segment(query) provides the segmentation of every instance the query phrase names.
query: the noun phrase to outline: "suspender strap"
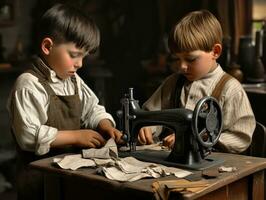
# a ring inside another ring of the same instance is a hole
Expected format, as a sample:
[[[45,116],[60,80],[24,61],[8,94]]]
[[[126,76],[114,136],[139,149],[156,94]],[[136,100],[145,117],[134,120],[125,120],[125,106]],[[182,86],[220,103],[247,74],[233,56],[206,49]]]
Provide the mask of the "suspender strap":
[[[223,88],[227,81],[229,81],[232,77],[232,76],[226,73],[221,77],[221,78],[217,84],[216,85],[213,91],[211,96],[219,100],[221,95],[221,90],[222,92]],[[177,79],[175,91],[175,98],[172,100],[174,100],[173,105],[176,105],[173,107],[180,107],[180,101],[181,91],[185,81],[185,78],[182,76],[178,77]]]
[[[233,77],[228,74],[226,72],[221,78],[217,84],[216,85],[213,91],[211,96],[217,99],[218,100],[219,100],[221,95],[221,90],[222,92],[223,88],[227,81],[231,79]]]
[[[180,78],[179,76],[176,83],[175,92],[174,90],[175,95],[173,99],[172,97],[173,101],[173,103],[174,107],[179,108],[181,105],[180,97],[181,95],[182,87],[184,86],[186,78],[185,80],[185,77],[182,75],[180,75]]]

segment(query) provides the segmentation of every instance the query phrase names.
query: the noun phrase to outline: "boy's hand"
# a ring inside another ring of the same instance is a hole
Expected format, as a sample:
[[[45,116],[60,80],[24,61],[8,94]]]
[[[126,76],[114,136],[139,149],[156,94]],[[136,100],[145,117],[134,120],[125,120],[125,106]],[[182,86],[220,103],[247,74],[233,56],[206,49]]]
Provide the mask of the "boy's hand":
[[[119,143],[123,143],[123,142],[122,138],[121,140],[122,134],[120,131],[113,127],[113,125],[110,120],[106,119],[104,119],[100,121],[98,125],[97,130],[101,133],[103,137],[108,136],[114,139],[116,143],[121,144]]]
[[[85,130],[79,130],[78,134],[78,138],[77,140],[78,146],[85,148],[97,148],[101,147],[105,145],[106,141],[99,133],[93,130],[87,129],[83,129]]]
[[[144,127],[140,129],[138,136],[138,141],[141,142],[139,143],[143,145],[146,144],[150,144],[154,143],[153,139],[152,132],[151,128],[147,127]]]
[[[174,149],[173,148],[175,141],[175,134],[173,134],[175,133],[171,134],[167,136],[163,139],[163,145],[169,147],[170,149]]]
[[[123,142],[122,138],[121,140],[122,134],[120,131],[113,127],[108,128],[110,129],[105,130],[105,133],[115,140],[115,142],[119,144],[123,143]]]

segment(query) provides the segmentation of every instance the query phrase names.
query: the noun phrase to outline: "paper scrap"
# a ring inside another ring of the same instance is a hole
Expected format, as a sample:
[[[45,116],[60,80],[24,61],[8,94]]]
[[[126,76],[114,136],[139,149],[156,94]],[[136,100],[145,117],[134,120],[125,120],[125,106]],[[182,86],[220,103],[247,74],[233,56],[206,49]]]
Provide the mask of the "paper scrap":
[[[218,169],[219,172],[233,172],[237,171],[237,168],[235,167],[230,167],[220,166]]]

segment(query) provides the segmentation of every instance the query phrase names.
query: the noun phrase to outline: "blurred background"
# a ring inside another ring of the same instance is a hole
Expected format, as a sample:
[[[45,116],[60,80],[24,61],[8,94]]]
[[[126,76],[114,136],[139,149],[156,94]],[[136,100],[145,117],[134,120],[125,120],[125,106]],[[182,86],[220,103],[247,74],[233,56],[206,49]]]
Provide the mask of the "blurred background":
[[[101,104],[116,118],[116,112],[120,107],[120,99],[127,91],[129,87],[134,87],[134,97],[139,100],[140,105],[152,94],[166,76],[172,73],[170,57],[167,45],[167,37],[172,26],[188,12],[201,9],[206,9],[212,12],[220,21],[224,32],[223,53],[219,60],[222,67],[241,82],[248,93],[257,119],[265,125],[265,105],[265,101],[266,31],[266,13],[266,0],[74,0],[0,0],[0,194],[0,199],[11,199],[15,197],[14,188],[14,162],[15,158],[13,141],[9,128],[8,114],[6,108],[6,103],[9,93],[16,78],[25,68],[28,59],[32,56],[34,36],[37,20],[46,10],[56,3],[71,3],[82,8],[87,13],[91,15],[99,26],[101,33],[101,44],[96,54],[85,58],[83,67],[79,70],[79,74],[99,98]]]

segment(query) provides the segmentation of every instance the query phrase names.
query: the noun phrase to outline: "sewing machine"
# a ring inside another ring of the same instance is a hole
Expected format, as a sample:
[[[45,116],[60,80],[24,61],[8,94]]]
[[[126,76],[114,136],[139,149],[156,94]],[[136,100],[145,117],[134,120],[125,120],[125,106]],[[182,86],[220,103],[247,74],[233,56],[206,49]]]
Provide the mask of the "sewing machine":
[[[167,166],[181,167],[200,170],[204,169],[223,162],[222,160],[218,160],[209,156],[212,150],[212,148],[217,142],[221,134],[222,122],[222,114],[221,109],[217,101],[212,97],[205,97],[198,101],[194,110],[194,111],[182,108],[172,109],[168,109],[157,111],[147,111],[140,108],[138,101],[133,98],[133,88],[129,88],[129,93],[124,96],[121,100],[122,108],[117,113],[120,120],[120,128],[123,133],[123,138],[129,148],[129,150],[125,152],[118,152],[120,157],[132,156],[138,159],[145,161],[163,164]],[[138,134],[140,129],[145,126],[152,126],[154,125],[162,125],[172,130],[175,134],[175,143],[172,151],[144,150],[136,150],[136,146],[138,141]]]

